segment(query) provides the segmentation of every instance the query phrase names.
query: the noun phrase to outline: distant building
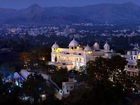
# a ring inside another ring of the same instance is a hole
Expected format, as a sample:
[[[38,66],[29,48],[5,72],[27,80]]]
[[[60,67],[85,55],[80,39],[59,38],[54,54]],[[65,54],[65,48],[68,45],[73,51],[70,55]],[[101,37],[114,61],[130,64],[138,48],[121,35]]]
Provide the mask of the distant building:
[[[75,88],[76,82],[62,82],[62,87],[63,93],[63,97],[65,97],[69,96],[71,91]]]
[[[68,48],[64,48],[58,47],[60,46],[56,43],[53,44],[52,49],[51,56],[51,60],[50,64],[56,65],[58,67],[65,67],[69,70],[73,69],[74,67],[77,71],[78,70],[83,66],[86,66],[87,62],[91,60],[95,60],[96,56],[97,57],[112,58],[111,57],[113,54],[113,50],[110,50],[110,45],[106,42],[104,46],[103,45],[104,49],[100,49],[100,45],[96,42],[95,43],[91,48],[89,45],[82,47],[81,46],[74,38],[70,43],[69,42]]]
[[[132,51],[127,51],[126,58],[126,59],[128,62],[128,63],[125,68],[126,72],[131,76],[138,76],[139,74],[139,70],[137,66],[137,60],[139,60],[140,58],[140,50],[138,45],[136,45]]]

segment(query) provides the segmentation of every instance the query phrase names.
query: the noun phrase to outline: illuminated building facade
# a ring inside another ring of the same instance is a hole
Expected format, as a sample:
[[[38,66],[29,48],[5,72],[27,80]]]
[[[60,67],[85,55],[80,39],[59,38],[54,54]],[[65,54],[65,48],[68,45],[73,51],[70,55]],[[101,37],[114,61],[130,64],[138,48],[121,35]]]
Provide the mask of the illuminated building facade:
[[[125,68],[126,72],[131,76],[138,76],[139,74],[139,70],[137,66],[137,61],[140,60],[140,50],[138,45],[136,45],[132,51],[127,51],[126,58],[126,59],[128,62],[128,63]]]
[[[80,67],[84,67],[88,61],[93,60],[97,57],[101,57],[110,58],[112,56],[113,52],[113,50],[110,50],[110,45],[106,42],[104,46],[104,49],[100,49],[100,45],[96,42],[93,46],[94,47],[90,47],[89,45],[82,47],[81,46],[74,38],[70,43],[69,42],[68,48],[64,48],[58,47],[60,46],[56,43],[54,43],[52,47],[51,60],[51,64],[53,64],[59,67],[65,67],[69,70],[73,69],[74,67],[77,71],[78,69],[79,71]]]

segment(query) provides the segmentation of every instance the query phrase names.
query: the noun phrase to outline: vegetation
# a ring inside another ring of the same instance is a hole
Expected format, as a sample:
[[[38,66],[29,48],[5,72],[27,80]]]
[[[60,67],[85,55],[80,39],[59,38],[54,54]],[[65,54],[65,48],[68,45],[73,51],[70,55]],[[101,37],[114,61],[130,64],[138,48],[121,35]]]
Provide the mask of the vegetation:
[[[138,68],[140,71],[140,60],[138,60],[137,63]]]
[[[76,104],[83,105],[127,105],[127,101],[129,104],[132,104],[125,99],[132,99],[128,96],[133,96],[138,88],[136,85],[140,83],[138,78],[134,78],[130,77],[125,73],[124,68],[127,63],[125,59],[120,56],[114,56],[110,59],[102,58],[100,57],[95,59],[95,61],[89,61],[87,64],[87,68],[86,66],[87,73],[83,72],[80,73],[74,70],[67,72],[67,69],[64,69],[60,68],[60,69],[53,67],[56,70],[52,71],[51,72],[52,68],[48,66],[44,66],[49,74],[51,75],[53,80],[61,87],[62,83],[63,82],[68,80],[68,77],[73,78],[79,80],[78,83],[83,83],[78,85],[71,93],[70,96],[67,97],[62,100],[57,100],[54,96],[54,90],[49,83],[47,83],[45,79],[39,74],[38,73],[32,74],[31,74],[23,84],[22,87],[18,87],[11,82],[5,83],[2,80],[3,76],[1,74],[0,77],[0,97],[4,100],[0,100],[0,103],[4,104],[8,102],[7,101],[15,104],[26,105],[30,104],[43,105],[78,105]],[[41,95],[45,95],[44,94],[46,95],[46,100],[42,101]],[[31,97],[25,102],[23,101],[23,97]]]
[[[133,89],[135,85],[132,79],[124,72],[124,68],[126,64],[127,63],[125,59],[119,56],[115,56],[111,58],[113,59],[98,58],[94,61],[92,61],[88,62],[87,67],[87,71],[88,78],[84,85],[81,86],[74,90],[71,95],[63,100],[64,104],[65,105],[78,105],[76,104],[83,105],[125,105],[126,103],[125,97],[129,96],[127,95],[129,94],[133,94]]]
[[[61,68],[57,70],[51,75],[53,80],[57,83],[59,87],[62,87],[62,82],[64,82],[68,81],[68,74],[67,69]]]

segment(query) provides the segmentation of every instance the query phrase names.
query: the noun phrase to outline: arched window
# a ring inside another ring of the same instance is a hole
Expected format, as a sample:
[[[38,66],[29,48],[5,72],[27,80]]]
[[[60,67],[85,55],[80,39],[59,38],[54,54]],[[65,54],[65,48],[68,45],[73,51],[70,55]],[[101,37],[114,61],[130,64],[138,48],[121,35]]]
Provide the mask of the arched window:
[[[57,57],[55,57],[55,62],[57,62]]]

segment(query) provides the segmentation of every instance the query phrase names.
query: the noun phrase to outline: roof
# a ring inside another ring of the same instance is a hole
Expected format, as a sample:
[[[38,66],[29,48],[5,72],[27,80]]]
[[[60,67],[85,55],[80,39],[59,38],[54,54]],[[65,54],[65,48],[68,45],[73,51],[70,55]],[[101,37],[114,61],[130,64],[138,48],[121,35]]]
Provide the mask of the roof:
[[[87,45],[84,50],[87,51],[91,51],[92,49],[88,46],[90,45]]]
[[[59,45],[55,42],[52,47],[53,48],[59,48]]]
[[[106,42],[104,46],[104,49],[109,50],[110,49],[110,45]]]
[[[75,47],[79,45],[79,43],[74,39],[69,43],[69,47]]]
[[[93,46],[95,50],[99,50],[100,47],[98,43],[96,41]]]

